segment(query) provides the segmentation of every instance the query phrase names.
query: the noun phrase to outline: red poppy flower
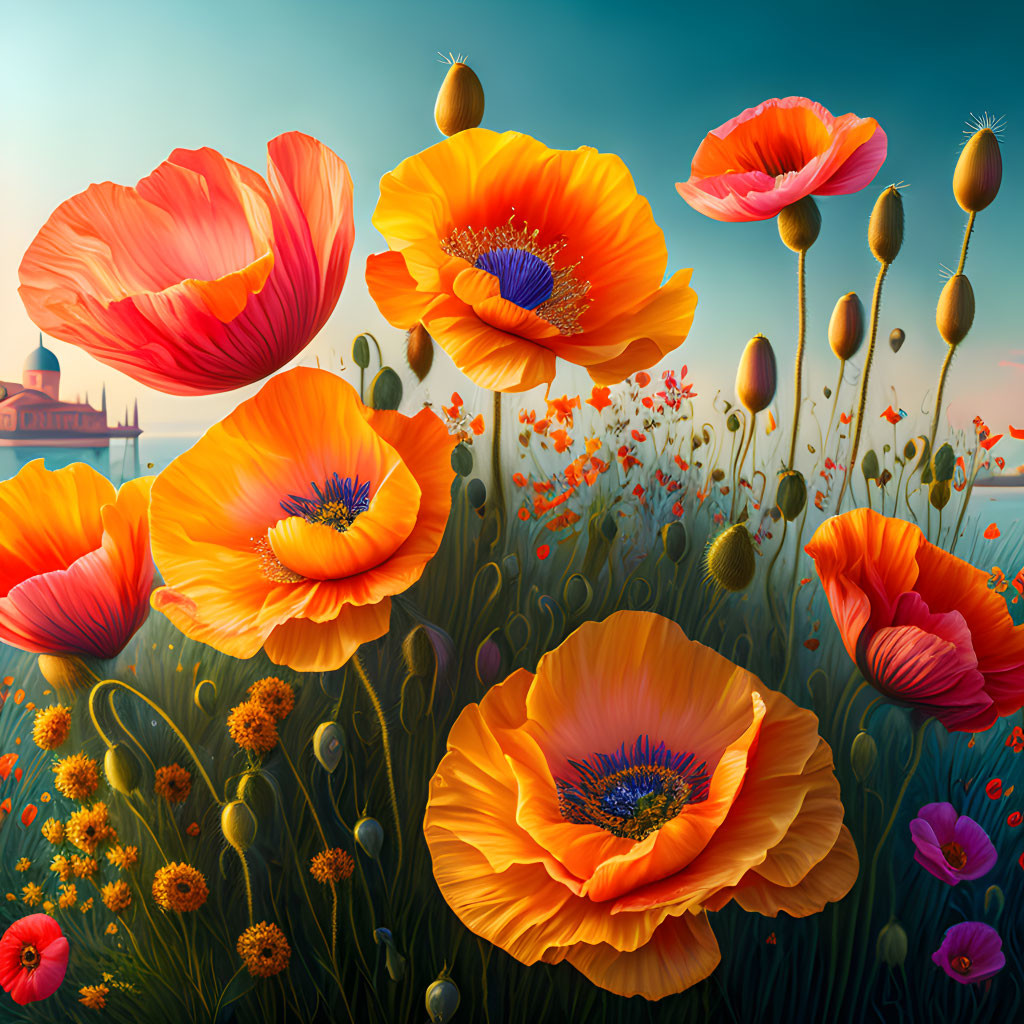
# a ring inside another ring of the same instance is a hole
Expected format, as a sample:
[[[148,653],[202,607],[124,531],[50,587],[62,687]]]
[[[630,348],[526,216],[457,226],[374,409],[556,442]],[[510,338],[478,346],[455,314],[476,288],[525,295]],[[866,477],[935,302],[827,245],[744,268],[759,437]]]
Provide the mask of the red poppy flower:
[[[59,988],[65,976],[69,955],[69,945],[58,924],[46,914],[33,914],[15,921],[0,939],[0,984],[16,1003],[21,1005],[48,998]]]
[[[305,348],[331,315],[344,283],[354,236],[351,180],[345,163],[318,140],[294,131],[269,142],[267,179],[211,149],[179,150],[133,188],[106,182],[94,185],[58,206],[29,247],[19,268],[20,294],[31,319],[47,334],[81,347],[93,357],[147,385],[170,394],[195,395],[228,391],[267,377]]]
[[[901,418],[900,414],[894,410],[890,404],[885,411],[880,416],[880,418],[885,418],[890,424],[894,425],[900,422]]]
[[[682,198],[699,212],[719,221],[754,221],[775,217],[782,209],[810,195],[837,195],[858,192],[874,178],[886,157],[887,137],[874,118],[860,118],[851,113],[835,118],[826,108],[801,96],[770,100],[748,109],[708,134],[692,160],[690,179],[676,186]]]
[[[929,543],[918,527],[864,508],[824,521],[806,548],[816,567],[847,651],[870,683],[889,698],[938,718],[949,731],[977,732],[987,730],[997,719],[1024,707],[1024,626],[1014,626],[1003,598],[988,588],[988,574]]]

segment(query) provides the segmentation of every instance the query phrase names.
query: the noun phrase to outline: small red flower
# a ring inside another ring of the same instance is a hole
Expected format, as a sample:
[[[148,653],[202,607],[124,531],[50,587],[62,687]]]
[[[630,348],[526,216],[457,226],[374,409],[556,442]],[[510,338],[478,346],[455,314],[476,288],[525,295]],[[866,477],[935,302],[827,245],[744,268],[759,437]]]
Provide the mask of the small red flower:
[[[1005,435],[1002,434],[996,434],[988,437],[980,441],[981,447],[988,451]]]
[[[596,386],[592,388],[592,396],[585,401],[598,411],[611,405],[612,404],[609,395],[610,391],[610,387],[598,387]]]
[[[817,650],[820,645],[819,639],[815,637],[812,637],[804,641],[804,646],[808,649],[812,651]]]
[[[33,914],[15,921],[0,939],[0,984],[18,1006],[48,998],[60,987],[66,972],[69,955],[68,943],[56,921],[46,914]]]
[[[983,536],[987,539],[995,539],[1000,536],[1000,532],[996,523],[992,523],[984,530]]]
[[[635,383],[640,387],[645,387],[650,383],[651,379],[650,375],[646,371],[641,371],[635,374],[634,379]]]
[[[849,424],[851,421],[851,416],[845,412],[840,414],[840,422],[845,425]]]
[[[522,521],[526,521],[530,518],[530,514],[529,510],[525,507],[521,507],[517,513],[518,517]]]
[[[1014,727],[1013,731],[1007,738],[1004,745],[1012,748],[1014,752],[1021,752],[1024,748],[1024,730],[1019,725]]]
[[[991,799],[999,799],[1002,795],[1002,784],[1001,779],[997,777],[992,779],[986,784],[985,789],[986,795]]]
[[[1014,828],[1018,827],[1024,819],[1024,815],[1019,811],[1013,811],[1007,818],[1006,822],[1009,827]]]
[[[538,559],[543,560],[547,558],[550,553],[550,549],[549,545],[545,544],[537,548],[536,552]]]
[[[682,472],[686,472],[689,468],[689,464],[678,455],[675,455],[674,460]]]
[[[885,411],[880,416],[880,418],[885,418],[890,424],[894,425],[900,422],[901,418],[902,418],[898,412],[894,411],[890,404]]]
[[[512,479],[516,486],[521,487],[525,487],[527,484],[527,480],[525,476],[521,473],[518,472],[513,475]]]
[[[1020,439],[1024,439],[1024,428],[1016,428],[1012,426],[1008,426],[1008,430],[1012,438],[1020,440]]]
[[[638,442],[642,442],[646,440],[646,435],[634,428],[631,432],[632,439]]]
[[[478,414],[470,423],[470,427],[474,435],[480,436],[483,433],[485,428],[482,414]]]

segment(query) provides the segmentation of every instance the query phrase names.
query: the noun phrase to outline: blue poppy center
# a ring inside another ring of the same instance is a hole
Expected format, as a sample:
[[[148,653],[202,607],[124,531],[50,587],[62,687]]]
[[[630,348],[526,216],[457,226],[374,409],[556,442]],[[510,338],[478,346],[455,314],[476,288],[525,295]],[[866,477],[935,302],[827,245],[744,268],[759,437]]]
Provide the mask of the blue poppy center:
[[[314,497],[289,495],[290,500],[280,502],[280,506],[287,515],[303,517],[307,522],[325,525],[339,532],[345,532],[352,524],[357,516],[368,509],[370,482],[360,484],[358,478],[342,477],[336,472],[325,483],[322,489],[314,482],[310,484]]]
[[[619,837],[642,840],[678,815],[687,804],[707,799],[710,776],[705,763],[696,764],[694,754],[675,754],[662,743],[653,748],[648,736],[640,736],[630,748],[624,742],[619,751],[610,754],[596,753],[583,761],[568,761],[576,778],[555,780],[562,817],[573,823],[596,825]]]
[[[474,266],[498,277],[501,297],[524,309],[533,310],[551,298],[554,287],[554,277],[551,267],[544,259],[524,249],[505,247],[484,252],[476,259]]]

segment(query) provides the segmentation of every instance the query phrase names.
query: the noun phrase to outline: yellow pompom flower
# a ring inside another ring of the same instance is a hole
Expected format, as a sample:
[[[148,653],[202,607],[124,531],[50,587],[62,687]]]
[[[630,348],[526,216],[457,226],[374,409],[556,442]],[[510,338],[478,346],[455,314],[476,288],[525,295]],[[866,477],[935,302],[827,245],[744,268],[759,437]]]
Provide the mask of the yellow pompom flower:
[[[354,863],[350,855],[339,847],[320,852],[311,859],[310,871],[314,878],[323,884],[334,882],[339,882],[350,877],[354,868]]]
[[[204,876],[196,868],[183,863],[173,862],[155,872],[152,890],[153,897],[157,904],[164,909],[182,913],[196,910],[204,904],[208,896],[208,890]]]
[[[70,866],[71,870],[76,877],[90,877],[95,873],[98,868],[98,864],[95,858],[89,857],[81,857],[77,855],[73,855],[70,859]]]
[[[19,872],[26,872],[31,866],[31,860],[26,857],[22,857],[16,862],[15,869]]]
[[[56,855],[52,860],[49,869],[58,874],[59,880],[63,882],[68,880],[71,870],[71,865],[67,858],[62,855]]]
[[[107,806],[102,802],[97,802],[89,807],[78,810],[69,817],[66,827],[66,836],[71,843],[91,855],[103,841],[116,839],[116,834],[109,824]]]
[[[60,886],[60,893],[58,899],[58,905],[63,909],[68,909],[74,906],[77,901],[77,889],[75,883],[68,883]]]
[[[52,750],[62,745],[68,738],[71,721],[71,709],[59,704],[40,709],[36,712],[33,728],[33,741],[40,749]]]
[[[29,906],[35,906],[41,902],[43,895],[43,890],[37,883],[30,883],[22,888],[22,901]]]
[[[120,845],[116,845],[107,851],[106,855],[109,862],[114,866],[123,871],[128,871],[138,862],[138,849],[134,846],[130,846],[124,847]]]
[[[276,677],[267,677],[257,681],[249,687],[248,692],[250,699],[260,705],[276,720],[283,720],[295,706],[295,694],[290,684]]]
[[[103,885],[100,894],[104,904],[111,911],[117,913],[127,908],[131,903],[131,891],[127,882],[121,880]]]
[[[86,1008],[100,1010],[106,1007],[106,997],[109,993],[109,987],[104,984],[90,986],[85,986],[80,989],[80,996],[79,1000]]]
[[[69,799],[82,801],[88,798],[97,788],[99,780],[97,761],[81,753],[62,759],[54,766],[55,788]]]
[[[118,932],[118,927],[116,923],[112,922],[107,925],[105,930],[105,934],[110,935],[116,935]]]
[[[41,827],[41,832],[44,838],[50,843],[57,846],[65,841],[65,831],[63,823],[59,820],[55,818],[48,818]]]
[[[156,795],[164,798],[170,803],[180,803],[188,797],[191,787],[191,775],[189,771],[178,764],[174,763],[157,769],[156,774],[154,788]]]
[[[290,947],[284,935],[276,924],[261,922],[246,929],[238,939],[237,950],[246,968],[252,976],[269,977],[279,973],[287,968],[291,953]]]
[[[278,737],[274,718],[264,706],[254,700],[249,700],[235,707],[228,716],[228,729],[233,740],[241,748],[256,752],[265,752],[270,750],[276,745]]]
[[[93,906],[94,902],[93,897],[89,897],[80,905],[80,909],[83,914],[91,910]]]

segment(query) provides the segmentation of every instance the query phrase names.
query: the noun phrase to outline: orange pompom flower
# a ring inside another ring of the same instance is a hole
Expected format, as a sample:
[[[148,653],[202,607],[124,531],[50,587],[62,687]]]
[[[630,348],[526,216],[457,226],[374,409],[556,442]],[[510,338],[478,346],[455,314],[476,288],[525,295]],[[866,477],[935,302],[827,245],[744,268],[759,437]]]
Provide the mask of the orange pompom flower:
[[[976,733],[988,729],[997,719],[1024,707],[1024,626],[1014,626],[1003,598],[988,587],[989,574],[929,543],[918,526],[864,508],[825,520],[805,548],[815,564],[846,649],[866,679],[888,698],[937,718],[949,731]]]
[[[154,786],[154,791],[157,796],[162,797],[170,803],[180,803],[188,797],[191,789],[191,773],[177,763],[156,768]]]
[[[697,296],[689,286],[691,270],[679,271],[663,286],[668,256],[664,237],[621,158],[586,147],[573,151],[552,150],[527,135],[476,128],[464,131],[408,159],[383,178],[373,222],[387,242],[390,251],[368,257],[366,279],[372,296],[388,322],[407,329],[420,322],[470,380],[493,391],[520,392],[554,379],[557,358],[585,367],[597,385],[614,384],[640,368],[651,366],[684,341],[692,321]]]
[[[384,634],[388,629],[391,595],[401,593],[418,579],[441,542],[451,504],[451,452],[455,442],[437,416],[425,408],[414,417],[366,408],[350,385],[330,371],[297,367],[270,380],[256,396],[244,402],[163,471],[153,485],[151,521],[154,556],[167,585],[153,592],[152,604],[188,636],[239,659],[249,659],[263,647],[271,660],[299,671],[328,671],[343,665],[361,644]]]
[[[295,357],[323,327],[338,301],[347,271],[354,235],[351,180],[345,163],[321,142],[297,131],[275,137],[268,145],[267,179],[211,149],[179,150],[133,188],[106,182],[94,185],[59,206],[30,245],[19,268],[20,294],[30,317],[47,334],[79,346],[95,358],[146,385],[171,394],[196,395],[227,391],[261,380]]]
[[[707,134],[693,158],[689,181],[677,184],[677,191],[691,207],[713,219],[732,222],[766,220],[807,196],[849,194],[864,188],[875,177],[887,153],[887,137],[874,118],[862,118],[850,113],[837,118],[819,104],[797,96],[763,101]]]
[[[122,650],[147,617],[153,574],[147,514],[152,477],[125,482],[117,492],[109,481],[83,462],[49,472],[41,460],[34,460],[12,478],[0,483],[0,599],[0,641],[33,653],[75,654],[110,659]]]
[[[658,999],[694,985],[714,971],[721,957],[706,911],[717,911],[733,899],[750,912],[806,916],[845,896],[856,878],[859,858],[846,826],[830,749],[818,734],[817,718],[710,649],[688,639],[674,622],[652,613],[621,611],[599,623],[587,623],[540,660],[535,674],[521,669],[464,709],[451,730],[446,752],[430,785],[424,828],[438,887],[465,926],[524,963],[568,961],[597,985],[624,996]]]

